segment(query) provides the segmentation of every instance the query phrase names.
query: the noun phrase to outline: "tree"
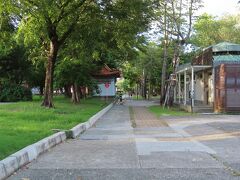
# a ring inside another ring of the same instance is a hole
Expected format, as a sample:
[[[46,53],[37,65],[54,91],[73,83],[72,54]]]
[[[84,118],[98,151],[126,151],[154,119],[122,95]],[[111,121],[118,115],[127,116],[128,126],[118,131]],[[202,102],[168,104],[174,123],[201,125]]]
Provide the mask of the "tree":
[[[29,75],[30,74],[30,70],[31,62],[27,60],[25,52],[26,52],[25,47],[20,43],[16,42],[15,36],[16,32],[16,27],[14,26],[14,22],[9,13],[7,12],[0,12],[0,40],[1,38],[0,45],[0,85],[2,81],[3,82],[9,82],[14,83],[18,85],[21,85],[26,79]]]
[[[96,85],[92,75],[97,69],[96,65],[92,63],[92,64],[87,61],[87,60],[83,58],[79,59],[73,59],[75,58],[70,59],[69,60],[68,57],[63,60],[57,65],[55,73],[56,77],[56,83],[58,87],[70,87],[72,90],[72,102],[76,104],[80,102],[80,97],[81,99],[83,95],[81,89],[82,88],[88,87],[90,91]]]
[[[68,70],[72,68],[71,75],[77,74],[75,79],[82,79],[74,83],[78,86],[88,83],[84,79],[92,80],[89,76],[97,67],[100,68],[105,64],[109,65],[112,68],[120,67],[124,62],[133,59],[137,54],[136,46],[137,47],[143,42],[142,35],[138,35],[138,32],[145,31],[148,23],[149,13],[149,9],[147,1],[137,1],[115,1],[115,3],[109,3],[109,1],[103,1],[100,8],[96,8],[91,11],[85,19],[85,23],[78,24],[76,29],[81,29],[81,31],[74,31],[71,36],[66,42],[67,46],[63,45],[59,59],[64,59],[65,63],[80,67],[78,68],[72,67],[64,70],[64,65],[61,65],[61,72],[66,71],[71,72]],[[92,81],[89,81],[88,86],[93,85]],[[79,102],[76,98],[73,102]],[[68,81],[71,82],[68,86],[72,83],[72,81]]]
[[[40,92],[41,97],[44,93],[45,77],[45,69],[44,62],[42,61],[37,61],[36,63],[32,63],[30,69],[30,75],[26,78],[27,82],[30,86],[31,87],[38,87]]]
[[[92,4],[92,1],[88,0],[71,1],[71,0],[56,1],[42,0],[37,0],[33,1],[29,0],[21,0],[13,3],[15,9],[19,14],[19,16],[22,16],[21,22],[19,28],[20,32],[25,32],[25,41],[29,41],[29,37],[31,40],[35,40],[35,43],[41,43],[43,48],[46,53],[47,57],[46,70],[45,82],[44,95],[44,99],[42,105],[46,107],[53,107],[53,76],[58,53],[61,46],[65,43],[67,38],[71,35],[80,18],[84,13],[88,6]]]
[[[217,18],[213,16],[209,15],[205,13],[198,18],[194,25],[194,32],[191,38],[191,43],[198,47],[203,47],[201,48],[207,47],[211,45],[216,44],[223,41],[227,41],[231,42],[238,43],[240,42],[239,27],[239,16],[237,15],[227,15],[220,18]]]
[[[113,1],[105,0],[100,1],[94,0],[78,0],[80,1],[68,0],[55,1],[47,0],[21,0],[13,2],[9,0],[4,2],[6,7],[11,6],[14,12],[17,12],[19,17],[21,17],[21,21],[19,24],[19,37],[24,34],[24,42],[28,43],[29,41],[34,42],[37,46],[41,45],[42,55],[47,57],[45,82],[43,106],[48,107],[53,107],[53,76],[57,58],[62,47],[68,45],[67,41],[76,30],[80,32],[78,33],[85,38],[82,39],[91,38],[87,33],[82,33],[82,29],[77,28],[83,26],[90,31],[95,30],[88,23],[92,24],[101,17],[101,25],[97,28],[105,35],[105,39],[96,39],[97,41],[102,43],[102,47],[93,52],[94,59],[102,59],[102,57],[108,57],[114,54],[114,56],[119,55],[119,50],[125,52],[129,49],[131,49],[139,33],[145,29],[148,22],[149,15],[147,11],[149,7],[148,1],[142,0],[125,1],[121,0]],[[91,12],[96,12],[94,19],[89,19],[93,13]],[[109,54],[108,47],[112,47],[112,49]],[[103,38],[104,36],[97,36]]]
[[[181,50],[182,50],[184,46],[189,40],[192,31],[193,19],[194,21],[196,11],[201,7],[201,0],[166,0],[162,1],[159,1],[157,5],[158,10],[156,11],[157,15],[156,19],[159,25],[161,33],[163,37],[162,39],[165,46],[164,50],[164,54],[162,70],[161,96],[161,103],[163,103],[165,99],[165,95],[167,92],[165,87],[166,73],[165,69],[167,69],[166,66],[168,57],[167,50],[168,46],[171,41],[175,44],[174,53],[172,58],[173,74],[174,74],[179,63]],[[170,98],[167,104],[171,105],[173,100],[174,99]],[[169,90],[171,95],[174,87],[171,87]]]
[[[16,47],[12,47],[6,55],[0,56],[0,82],[2,81],[6,81],[14,83],[21,85],[27,78],[30,74],[31,70],[30,68],[31,66],[31,62],[26,59],[25,55],[25,51],[24,47],[17,45],[14,46]]]
[[[158,75],[162,74],[162,68],[163,61],[160,60],[163,59],[164,55],[163,50],[164,48],[162,44],[158,45],[154,43],[149,43],[142,47],[138,52],[138,56],[137,56],[133,59],[123,64],[122,69],[123,75],[125,79],[127,79],[128,88],[132,90],[136,88],[138,93],[139,88],[140,86],[142,96],[146,98],[147,96],[146,92],[148,91],[150,96],[154,90],[154,94],[159,93],[160,93],[159,89],[161,82],[161,76]],[[169,58],[170,58],[173,53],[173,52],[172,48],[168,48],[168,52],[169,56],[167,60],[168,63],[167,66],[166,72],[168,75],[171,70],[172,72],[172,68],[169,63],[170,62],[171,62]],[[169,46],[171,47],[171,43]]]

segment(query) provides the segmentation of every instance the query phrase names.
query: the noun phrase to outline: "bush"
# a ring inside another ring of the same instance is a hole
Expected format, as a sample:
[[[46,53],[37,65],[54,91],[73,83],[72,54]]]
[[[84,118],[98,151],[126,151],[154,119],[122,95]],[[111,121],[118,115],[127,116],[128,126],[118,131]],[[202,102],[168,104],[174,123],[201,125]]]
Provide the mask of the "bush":
[[[32,93],[30,89],[22,86],[20,85],[9,83],[5,83],[1,85],[0,86],[0,102],[8,102],[25,101],[31,101],[32,99]]]

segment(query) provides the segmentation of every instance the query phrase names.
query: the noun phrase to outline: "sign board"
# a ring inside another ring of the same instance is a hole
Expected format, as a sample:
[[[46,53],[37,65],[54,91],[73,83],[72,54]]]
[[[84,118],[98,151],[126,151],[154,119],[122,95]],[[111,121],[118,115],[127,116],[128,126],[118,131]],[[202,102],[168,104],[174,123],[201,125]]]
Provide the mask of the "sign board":
[[[108,82],[107,83],[106,81],[105,86],[107,89],[110,87],[110,83]]]
[[[100,97],[107,96],[115,96],[116,94],[115,79],[113,78],[111,79],[107,78],[109,79],[105,78],[107,79],[99,79],[97,80],[98,86],[98,91],[100,92],[95,92],[95,96],[102,96]]]

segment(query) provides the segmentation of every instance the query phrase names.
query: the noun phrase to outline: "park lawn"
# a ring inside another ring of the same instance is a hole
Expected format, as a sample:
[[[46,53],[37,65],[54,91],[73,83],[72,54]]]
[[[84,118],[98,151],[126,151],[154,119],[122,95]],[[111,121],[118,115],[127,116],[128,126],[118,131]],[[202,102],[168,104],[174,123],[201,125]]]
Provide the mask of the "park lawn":
[[[132,98],[134,100],[144,100],[144,98],[140,95],[136,96],[138,95],[133,95]]]
[[[148,107],[149,111],[153,113],[158,117],[163,116],[188,116],[193,114],[188,112],[178,109],[180,108],[171,107],[173,108],[166,108],[168,107],[163,108],[162,106],[152,106]]]
[[[77,105],[72,104],[70,100],[60,96],[54,98],[54,102],[55,108],[51,109],[45,108],[40,106],[42,100],[38,97],[34,97],[34,100],[31,102],[22,102],[7,104],[0,104],[0,160],[13,153],[25,147],[26,146],[36,142],[43,138],[48,136],[54,133],[51,129],[61,129],[66,130],[70,129],[79,123],[87,121],[90,117],[105,107],[108,103],[99,99],[94,98],[83,100],[82,99],[81,104]]]
[[[134,100],[146,100],[140,95],[136,96],[138,95],[133,95],[132,98]],[[160,96],[152,96],[151,95],[150,100],[160,100]]]

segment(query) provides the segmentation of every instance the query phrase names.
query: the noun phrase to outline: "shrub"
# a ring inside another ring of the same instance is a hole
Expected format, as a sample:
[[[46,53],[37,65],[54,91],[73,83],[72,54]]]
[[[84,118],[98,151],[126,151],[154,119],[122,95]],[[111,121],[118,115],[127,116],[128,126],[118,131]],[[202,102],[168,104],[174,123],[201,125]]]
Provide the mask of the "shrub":
[[[25,101],[31,101],[32,99],[32,93],[30,89],[17,84],[7,83],[5,83],[0,85],[0,102],[8,102]]]

